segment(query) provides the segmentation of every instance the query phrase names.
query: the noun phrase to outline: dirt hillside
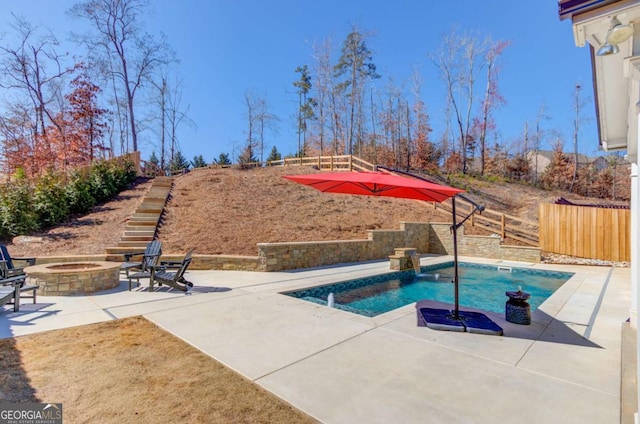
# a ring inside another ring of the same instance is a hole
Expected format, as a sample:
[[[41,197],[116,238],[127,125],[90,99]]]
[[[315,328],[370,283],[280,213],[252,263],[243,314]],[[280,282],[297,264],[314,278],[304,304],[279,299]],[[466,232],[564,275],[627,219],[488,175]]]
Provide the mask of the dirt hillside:
[[[450,215],[434,209],[432,204],[409,200],[346,195],[326,194],[284,179],[282,175],[315,172],[312,168],[299,167],[248,169],[207,169],[194,171],[175,178],[173,192],[158,234],[166,253],[181,253],[190,248],[201,254],[224,254],[257,255],[256,243],[265,242],[364,239],[369,229],[398,229],[400,221],[450,222]],[[141,180],[135,187],[122,193],[113,200],[97,207],[88,215],[75,218],[64,224],[37,235],[42,242],[8,245],[12,254],[41,256],[77,254],[101,254],[106,247],[114,246],[123,232],[126,221],[140,202],[149,185],[149,181]],[[537,222],[538,202],[552,201],[563,193],[553,193],[515,184],[479,182],[468,180],[455,183],[467,190],[468,196],[491,208]]]

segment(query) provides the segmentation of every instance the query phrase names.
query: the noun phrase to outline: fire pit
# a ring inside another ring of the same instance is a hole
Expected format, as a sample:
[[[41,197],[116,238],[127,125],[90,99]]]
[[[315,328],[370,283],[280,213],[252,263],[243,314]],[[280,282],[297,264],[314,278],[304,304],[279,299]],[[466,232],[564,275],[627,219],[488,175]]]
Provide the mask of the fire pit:
[[[63,296],[93,293],[117,287],[119,283],[120,262],[91,261],[89,262],[76,262],[44,264],[26,267],[25,271],[27,275],[27,284],[39,286],[38,294],[45,296]]]

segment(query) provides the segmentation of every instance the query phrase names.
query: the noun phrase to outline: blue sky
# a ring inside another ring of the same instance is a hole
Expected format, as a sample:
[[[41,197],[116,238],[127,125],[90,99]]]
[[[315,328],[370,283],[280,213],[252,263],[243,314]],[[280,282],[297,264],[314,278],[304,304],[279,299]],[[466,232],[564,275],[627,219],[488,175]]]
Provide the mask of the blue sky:
[[[507,102],[495,114],[499,131],[498,140],[507,145],[521,134],[526,121],[533,127],[540,106],[544,103],[550,118],[542,123],[546,130],[560,132],[566,141],[564,150],[569,150],[574,114],[572,107],[575,84],[580,83],[588,100],[583,116],[586,120],[580,134],[580,151],[595,155],[598,146],[588,48],[575,48],[570,22],[558,20],[556,0],[473,0],[439,1],[427,0],[363,1],[325,0],[317,2],[290,0],[152,0],[153,10],[144,23],[150,33],[164,32],[181,62],[179,68],[183,83],[183,106],[189,106],[189,116],[197,124],[196,128],[183,127],[180,133],[180,146],[187,159],[201,153],[208,162],[223,152],[232,154],[234,145],[240,147],[245,136],[246,121],[243,97],[248,88],[267,98],[271,111],[281,119],[278,134],[267,135],[268,149],[275,145],[282,154],[295,153],[297,138],[293,117],[298,104],[293,85],[298,76],[294,71],[299,65],[312,64],[312,43],[330,37],[334,40],[336,52],[353,25],[376,32],[368,42],[379,72],[385,79],[391,76],[398,85],[408,78],[416,66],[423,78],[422,95],[430,114],[435,139],[443,132],[444,87],[429,56],[435,53],[442,38],[454,25],[499,40],[511,40],[501,59],[500,89]],[[79,25],[66,16],[65,11],[75,2],[64,0],[0,0],[2,27],[6,28],[11,19],[10,12],[23,16],[33,24],[48,27],[61,39],[65,39],[70,28]],[[155,148],[152,134],[147,133],[141,143],[144,158]]]

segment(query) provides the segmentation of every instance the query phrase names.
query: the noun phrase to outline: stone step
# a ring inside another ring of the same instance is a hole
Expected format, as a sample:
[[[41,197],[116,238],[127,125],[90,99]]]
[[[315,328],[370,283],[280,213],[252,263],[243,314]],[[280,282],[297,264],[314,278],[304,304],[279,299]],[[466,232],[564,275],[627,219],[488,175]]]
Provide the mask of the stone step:
[[[125,226],[125,232],[150,232],[155,233],[156,229],[155,226],[139,226],[134,224],[130,224]]]
[[[170,187],[157,187],[155,188],[150,188],[145,197],[156,197],[170,193],[171,189]]]
[[[143,242],[147,243],[153,240],[154,236],[155,235],[145,236],[128,236],[124,235],[126,236],[121,237],[121,242]]]
[[[154,204],[152,205],[141,205],[136,208],[134,212],[135,213],[154,213],[159,215],[162,214],[162,213],[164,209],[164,205]]]
[[[147,210],[151,209],[156,210],[161,210],[165,207],[165,202],[144,202],[138,206],[137,209],[140,210]]]
[[[171,177],[156,177],[142,200],[141,204],[137,207],[133,215],[127,220],[123,235],[117,246],[106,248],[106,254],[107,260],[118,261],[124,261],[123,253],[143,253],[148,242],[153,240],[155,235],[157,226],[172,188],[173,180]]]
[[[129,218],[130,222],[131,220],[142,221],[146,220],[151,221],[155,220],[157,221],[161,216],[161,214],[157,213],[135,213]]]
[[[124,237],[143,237],[154,236],[155,234],[155,229],[151,230],[152,229],[136,230],[131,230],[125,229],[124,233],[123,234]],[[147,227],[142,227],[145,228]]]
[[[154,178],[152,183],[150,184],[153,185],[169,185],[173,184],[173,178],[169,177],[157,177],[155,178]]]
[[[159,219],[161,215],[160,213],[152,212],[136,212],[131,216],[130,221],[131,219],[140,220],[155,220]]]
[[[133,226],[138,227],[155,227],[159,221],[155,220],[156,221],[150,220],[140,220],[130,219],[127,223],[127,224],[131,223]],[[124,227],[127,228],[127,227],[128,226]]]

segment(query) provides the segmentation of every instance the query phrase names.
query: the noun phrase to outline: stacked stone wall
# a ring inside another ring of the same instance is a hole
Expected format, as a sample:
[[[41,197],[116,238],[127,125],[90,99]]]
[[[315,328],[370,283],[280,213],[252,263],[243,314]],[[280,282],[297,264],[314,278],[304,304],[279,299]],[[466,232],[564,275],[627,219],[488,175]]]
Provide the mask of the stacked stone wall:
[[[211,255],[195,254],[189,270],[208,270],[278,271],[375,260],[384,260],[394,253],[394,248],[407,247],[415,248],[418,254],[430,254],[453,255],[453,239],[449,223],[432,223],[400,222],[400,230],[369,230],[368,239],[325,241],[268,243],[258,243],[258,256],[224,255]],[[517,261],[540,262],[540,249],[531,247],[503,246],[499,237],[465,235],[463,226],[458,231],[458,255]],[[44,263],[86,260],[102,260],[105,256],[92,256],[46,257],[38,258],[37,263]],[[184,255],[162,255],[162,260],[181,260]]]

